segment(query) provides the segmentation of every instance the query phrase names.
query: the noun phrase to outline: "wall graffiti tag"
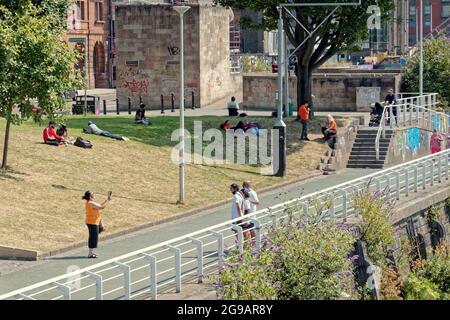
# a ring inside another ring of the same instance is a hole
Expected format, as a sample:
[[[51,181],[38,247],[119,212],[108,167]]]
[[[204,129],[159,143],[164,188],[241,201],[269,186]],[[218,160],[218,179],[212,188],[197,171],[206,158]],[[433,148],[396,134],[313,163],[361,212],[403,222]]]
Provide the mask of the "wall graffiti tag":
[[[172,56],[179,55],[180,53],[180,51],[178,47],[176,46],[169,46],[168,49],[170,55]]]
[[[147,79],[139,80],[133,79],[130,81],[126,81],[122,83],[121,88],[127,89],[132,93],[148,93],[149,82]]]
[[[419,129],[417,128],[409,128],[408,131],[407,136],[408,134],[408,148],[411,152],[415,153],[419,150],[420,146],[419,133]]]

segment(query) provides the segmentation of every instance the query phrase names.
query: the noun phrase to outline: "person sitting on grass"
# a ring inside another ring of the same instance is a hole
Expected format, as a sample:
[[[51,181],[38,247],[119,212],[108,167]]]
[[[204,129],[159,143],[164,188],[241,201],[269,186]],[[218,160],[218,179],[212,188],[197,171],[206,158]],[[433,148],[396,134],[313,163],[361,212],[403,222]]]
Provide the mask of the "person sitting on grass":
[[[43,134],[43,139],[45,144],[58,146],[63,144],[64,140],[65,139],[61,136],[56,134],[55,131],[55,123],[52,121],[50,121],[47,128],[44,129]]]
[[[145,114],[145,104],[141,103],[139,108],[136,112],[135,119],[135,123],[138,124],[150,125],[151,123],[150,121],[146,119]]]
[[[107,131],[103,130],[102,130],[91,121],[88,121],[88,127],[87,129],[83,129],[83,132],[90,134],[94,134],[99,135],[110,138],[118,140],[126,141],[130,140],[126,137],[113,135]]]
[[[68,135],[68,133],[67,126],[63,124],[62,123],[56,132],[56,134],[63,137],[65,145],[66,144],[74,144],[74,139]]]

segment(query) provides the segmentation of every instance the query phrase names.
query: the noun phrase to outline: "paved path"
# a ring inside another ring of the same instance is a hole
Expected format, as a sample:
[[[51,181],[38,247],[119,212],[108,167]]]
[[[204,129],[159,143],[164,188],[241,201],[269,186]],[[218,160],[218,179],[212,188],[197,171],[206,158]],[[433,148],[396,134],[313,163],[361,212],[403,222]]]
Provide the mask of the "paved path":
[[[86,259],[86,249],[77,249],[60,256],[51,257],[45,260],[36,262],[18,262],[4,261],[0,262],[0,295],[65,273],[69,267],[74,266],[82,268],[126,253],[162,242],[222,222],[230,216],[230,209],[228,204],[218,208],[200,212],[196,215],[153,227],[116,239],[100,243],[100,247],[97,251],[99,258],[95,260]],[[259,208],[267,207],[292,198],[307,194],[375,172],[375,170],[355,170],[345,169],[337,174],[330,176],[321,176],[317,178],[287,186],[259,196],[262,204]]]

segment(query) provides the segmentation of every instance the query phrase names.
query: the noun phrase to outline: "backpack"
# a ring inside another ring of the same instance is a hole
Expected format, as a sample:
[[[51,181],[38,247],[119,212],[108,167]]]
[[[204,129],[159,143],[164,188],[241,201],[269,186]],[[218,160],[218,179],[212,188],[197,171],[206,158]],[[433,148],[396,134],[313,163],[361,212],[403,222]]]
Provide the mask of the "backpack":
[[[84,139],[80,137],[77,137],[76,141],[75,141],[74,145],[83,148],[92,148],[93,145],[92,144],[89,140]]]

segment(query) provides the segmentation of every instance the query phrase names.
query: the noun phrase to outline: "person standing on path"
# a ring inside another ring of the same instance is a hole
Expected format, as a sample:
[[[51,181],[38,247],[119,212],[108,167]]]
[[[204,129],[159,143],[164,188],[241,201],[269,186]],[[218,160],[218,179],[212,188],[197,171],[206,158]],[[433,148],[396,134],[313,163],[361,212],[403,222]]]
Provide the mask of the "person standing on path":
[[[394,90],[391,88],[388,92],[388,94],[385,99],[385,106],[392,106],[392,114],[395,120],[396,126],[397,124],[397,106],[396,108],[397,102],[396,97],[394,93]]]
[[[301,135],[300,140],[304,140],[309,141],[309,138],[307,137],[308,131],[307,133],[307,129],[309,118],[309,116],[310,110],[308,102],[304,102],[299,108],[298,114],[301,122],[302,124]]]
[[[86,190],[84,197],[83,195],[82,199],[87,201],[85,206],[86,210],[86,224],[88,228],[89,234],[88,246],[89,250],[88,258],[97,258],[97,255],[93,251],[98,245],[98,238],[99,234],[103,229],[101,222],[101,217],[100,210],[104,209],[111,200],[112,192],[110,191],[107,198],[103,203],[99,204],[95,202],[94,193]]]
[[[443,139],[441,135],[437,130],[438,129],[434,129],[430,139],[430,144],[431,154],[437,153],[443,150],[441,146]]]
[[[251,182],[247,180],[245,182],[244,180],[242,187],[247,190],[249,191],[250,212],[251,213],[256,212],[257,210],[257,205],[259,205],[260,204],[256,191],[251,188]]]
[[[231,208],[231,219],[233,220],[237,218],[241,218],[244,217],[244,199],[239,189],[239,186],[235,183],[234,183],[230,185],[230,190],[233,195],[232,199]],[[249,232],[245,230],[247,224],[242,218],[242,220],[234,222],[232,223],[240,226],[244,229],[243,233],[245,241],[249,239]]]

